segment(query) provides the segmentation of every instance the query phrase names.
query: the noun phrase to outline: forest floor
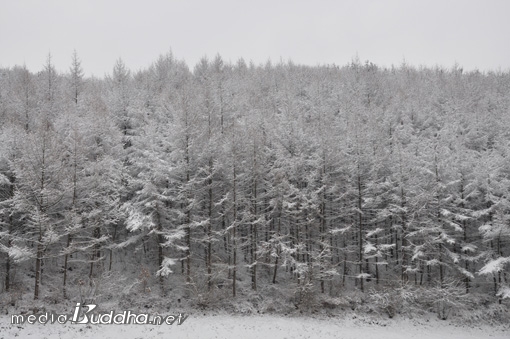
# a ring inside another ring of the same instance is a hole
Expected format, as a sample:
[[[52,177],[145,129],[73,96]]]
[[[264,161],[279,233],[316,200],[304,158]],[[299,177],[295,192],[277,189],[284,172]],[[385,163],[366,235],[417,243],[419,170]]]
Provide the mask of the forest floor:
[[[258,292],[251,291],[249,278],[243,280],[246,284],[237,297],[232,299],[229,290],[216,289],[208,300],[199,294],[192,297],[181,281],[171,279],[167,284],[172,287],[166,296],[162,296],[153,282],[153,292],[143,291],[138,284],[127,284],[126,281],[136,281],[136,274],[129,271],[124,275],[109,276],[98,282],[99,288],[92,297],[72,284],[68,287],[69,299],[62,299],[57,277],[48,276],[40,300],[34,301],[31,290],[26,287],[20,295],[13,293],[0,293],[0,339],[26,338],[41,339],[118,338],[123,339],[138,338],[142,339],[159,338],[231,338],[250,339],[311,338],[326,339],[330,338],[397,339],[401,338],[456,339],[510,338],[510,300],[505,300],[500,305],[487,291],[469,294],[470,302],[449,312],[445,320],[440,320],[434,303],[413,303],[400,306],[391,319],[370,291],[363,295],[352,289],[339,292],[336,298],[318,295],[308,301],[311,305],[295,305],[295,294],[288,292],[297,288],[289,283],[261,286]],[[188,317],[179,326],[176,321],[171,325],[114,325],[74,324],[69,321],[64,324],[53,323],[41,324],[12,324],[12,315],[42,314],[46,312],[73,315],[77,302],[97,304],[97,314],[119,314],[125,311],[149,314],[151,318],[158,313],[164,316],[183,314]],[[31,279],[20,279],[22,286],[30,286]],[[382,289],[378,295],[385,296],[388,289]]]
[[[123,339],[136,338],[240,338],[244,339],[259,338],[318,338],[322,339],[333,338],[339,339],[346,338],[380,339],[419,338],[433,339],[438,338],[459,339],[510,338],[510,324],[491,325],[486,323],[478,325],[457,323],[453,321],[442,321],[436,318],[405,319],[401,318],[383,320],[372,317],[350,313],[342,317],[310,316],[256,315],[243,316],[238,315],[193,313],[180,325],[175,324],[169,325],[99,325],[59,324],[55,323],[12,325],[10,315],[0,315],[0,339],[23,338],[73,338],[119,338]]]

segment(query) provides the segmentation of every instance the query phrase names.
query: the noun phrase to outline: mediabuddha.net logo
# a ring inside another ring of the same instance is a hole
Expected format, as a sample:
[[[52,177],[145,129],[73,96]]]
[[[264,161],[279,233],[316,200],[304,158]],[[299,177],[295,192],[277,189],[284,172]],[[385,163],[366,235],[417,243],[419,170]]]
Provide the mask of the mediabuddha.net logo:
[[[44,324],[50,323],[65,324],[69,322],[73,324],[102,324],[100,325],[114,324],[118,325],[129,324],[160,325],[164,324],[169,325],[175,324],[180,325],[189,317],[181,312],[175,315],[162,315],[156,314],[151,316],[147,313],[139,313],[131,311],[125,311],[118,313],[111,311],[104,313],[93,312],[98,306],[94,304],[81,305],[81,303],[77,303],[72,314],[59,314],[52,311],[39,314],[22,315],[22,314],[11,315],[11,324],[25,324],[23,323],[33,324],[37,323]]]

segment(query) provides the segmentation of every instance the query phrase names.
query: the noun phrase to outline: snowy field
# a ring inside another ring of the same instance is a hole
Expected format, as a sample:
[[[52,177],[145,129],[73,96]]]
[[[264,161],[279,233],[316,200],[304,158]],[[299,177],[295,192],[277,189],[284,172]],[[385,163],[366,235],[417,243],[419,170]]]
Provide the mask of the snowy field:
[[[9,316],[0,316],[0,339],[23,338],[45,339],[70,338],[74,339],[81,338],[119,338],[123,339],[138,338],[148,339],[153,338],[233,338],[248,339],[307,338],[334,339],[361,338],[366,339],[377,338],[381,339],[418,338],[434,339],[439,338],[455,339],[510,338],[510,327],[484,325],[467,327],[433,319],[427,320],[371,320],[354,316],[341,319],[336,318],[290,317],[263,315],[263,316],[191,315],[181,326],[155,325],[79,325],[67,324],[63,325],[51,324],[43,325],[39,324],[11,325]]]

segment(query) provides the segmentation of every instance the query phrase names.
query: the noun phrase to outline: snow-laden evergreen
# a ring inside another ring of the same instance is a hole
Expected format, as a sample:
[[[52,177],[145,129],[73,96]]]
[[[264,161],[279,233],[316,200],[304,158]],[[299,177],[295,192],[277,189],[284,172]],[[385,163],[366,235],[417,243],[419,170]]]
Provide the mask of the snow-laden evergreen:
[[[360,293],[365,295],[397,286],[415,291],[448,291],[450,297],[472,292],[508,300],[510,259],[510,74],[498,72],[465,72],[460,68],[414,68],[404,65],[387,69],[356,61],[348,65],[307,67],[288,63],[258,65],[203,58],[192,71],[170,54],[162,56],[148,69],[132,72],[119,59],[106,79],[84,78],[81,62],[75,52],[69,73],[57,74],[49,57],[42,71],[33,75],[24,66],[0,70],[0,238],[2,292],[10,294],[14,288],[32,292],[35,299],[50,293],[57,298],[71,298],[85,285],[91,286],[118,273],[135,281],[118,280],[128,288],[143,284],[143,292],[166,296],[177,288],[187,298],[202,306],[226,296],[269,295],[275,288],[299,309],[325,299]],[[442,293],[429,294],[441,303]]]

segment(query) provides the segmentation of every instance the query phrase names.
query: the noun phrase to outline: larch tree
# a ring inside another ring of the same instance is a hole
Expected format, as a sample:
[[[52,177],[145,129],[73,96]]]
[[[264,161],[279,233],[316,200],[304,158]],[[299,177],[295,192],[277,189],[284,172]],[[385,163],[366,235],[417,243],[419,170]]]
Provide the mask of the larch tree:
[[[17,180],[17,188],[14,199],[16,207],[21,216],[25,228],[24,235],[27,246],[27,251],[32,252],[35,260],[35,267],[34,300],[39,298],[43,266],[45,257],[61,237],[61,221],[57,219],[66,202],[62,200],[66,193],[64,185],[67,173],[65,153],[58,135],[49,121],[45,119],[40,124],[36,130],[26,135],[20,157],[15,160],[14,170]]]

